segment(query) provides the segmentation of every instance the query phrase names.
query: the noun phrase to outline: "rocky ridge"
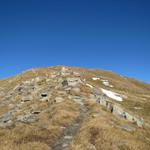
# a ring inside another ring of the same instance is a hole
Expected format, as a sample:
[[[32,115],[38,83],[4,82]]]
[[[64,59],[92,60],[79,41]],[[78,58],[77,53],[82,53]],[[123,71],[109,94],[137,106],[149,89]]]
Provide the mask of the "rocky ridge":
[[[81,129],[87,115],[88,117],[90,108],[88,107],[88,103],[91,102],[101,108],[98,109],[104,109],[109,116],[119,119],[122,122],[126,123],[121,125],[116,124],[115,127],[119,129],[124,130],[128,132],[136,132],[136,130],[144,130],[149,128],[149,120],[144,116],[138,114],[134,111],[132,111],[122,104],[131,95],[127,95],[120,90],[116,91],[114,83],[109,83],[109,79],[105,79],[102,75],[91,70],[83,70],[79,68],[63,67],[54,67],[43,70],[34,69],[26,72],[19,76],[2,81],[0,89],[0,107],[2,111],[0,113],[0,128],[4,130],[10,129],[10,131],[24,124],[28,126],[32,125],[36,128],[38,124],[47,130],[50,123],[57,124],[53,120],[54,106],[57,112],[57,106],[69,103],[76,106],[75,107],[79,110],[75,110],[73,116],[66,125],[61,123],[58,125],[61,131],[53,142],[47,142],[48,149],[58,150],[65,149],[69,148],[74,141]],[[42,123],[40,116],[48,116],[48,123]],[[87,148],[92,150],[98,149],[96,145],[97,144],[93,144]],[[38,139],[35,136],[34,142],[42,142],[43,140]],[[116,101],[116,97],[120,97],[123,101]],[[93,118],[97,117],[99,113],[94,113]],[[13,141],[13,142],[18,144],[20,140]],[[20,144],[26,144],[26,142],[20,142]],[[104,93],[104,89],[109,92]],[[149,139],[149,135],[145,138]],[[146,88],[146,92],[143,95],[148,91]]]

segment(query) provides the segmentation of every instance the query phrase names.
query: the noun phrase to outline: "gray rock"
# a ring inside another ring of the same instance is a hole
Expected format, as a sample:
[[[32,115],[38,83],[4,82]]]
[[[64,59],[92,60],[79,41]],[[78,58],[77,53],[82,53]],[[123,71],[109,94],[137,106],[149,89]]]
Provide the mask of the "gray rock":
[[[120,126],[120,128],[129,132],[131,132],[135,131],[135,128],[134,128],[130,126],[125,124],[125,125]]]
[[[75,87],[79,87],[81,83],[81,82],[80,78],[67,78],[68,86]]]
[[[25,123],[33,123],[38,121],[38,119],[36,115],[34,114],[27,114],[23,116],[22,115],[18,116],[17,121],[19,121]]]
[[[142,128],[144,125],[144,120],[141,118],[142,119],[134,118],[136,122],[137,126]]]
[[[3,128],[10,127],[14,124],[12,120],[10,120],[6,122],[0,122],[0,127]]]
[[[1,116],[0,117],[0,122],[5,123],[12,119],[12,114],[9,112],[6,113]]]
[[[134,116],[130,115],[130,114],[126,112],[124,113],[125,115],[125,119],[129,121],[130,122],[135,123],[136,122]]]
[[[67,87],[68,85],[68,81],[66,80],[65,79],[62,83],[63,88],[64,87]]]
[[[102,94],[102,92],[96,88],[93,88],[92,91],[93,94],[99,96],[103,95]]]
[[[108,112],[109,110],[112,114],[114,110],[114,108],[113,104],[107,101],[106,103],[107,107],[106,105]]]
[[[124,110],[120,107],[116,105],[114,105],[113,108],[113,112],[112,113],[117,116],[122,117],[124,113]]]
[[[97,102],[101,104],[102,106],[107,107],[107,102],[108,104],[107,97],[104,95],[103,95],[99,96],[99,98],[97,100]]]

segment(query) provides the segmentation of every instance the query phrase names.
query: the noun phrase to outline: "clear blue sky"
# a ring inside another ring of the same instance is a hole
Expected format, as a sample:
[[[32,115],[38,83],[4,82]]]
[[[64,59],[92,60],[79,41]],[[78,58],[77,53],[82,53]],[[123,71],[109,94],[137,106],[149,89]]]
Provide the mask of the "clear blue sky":
[[[142,0],[0,0],[0,78],[3,78],[14,75],[24,70],[31,68],[52,66],[56,65],[79,66],[89,68],[99,68],[116,72],[123,75],[136,78],[144,81],[150,83],[150,1]]]

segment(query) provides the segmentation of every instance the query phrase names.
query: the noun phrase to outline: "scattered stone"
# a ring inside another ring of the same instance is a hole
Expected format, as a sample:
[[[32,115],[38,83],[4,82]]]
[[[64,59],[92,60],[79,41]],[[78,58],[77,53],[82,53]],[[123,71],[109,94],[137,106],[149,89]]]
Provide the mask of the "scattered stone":
[[[79,87],[81,83],[81,82],[80,78],[67,78],[68,86],[75,87]]]
[[[142,128],[144,126],[144,122],[143,118],[139,119],[138,118],[134,118],[138,127]]]
[[[64,130],[65,129],[67,128],[63,126],[59,127]]]
[[[96,150],[96,148],[93,144],[89,143],[86,145],[86,146],[88,150]]]
[[[10,127],[14,124],[12,120],[10,120],[6,122],[0,122],[0,127],[3,128]]]
[[[57,91],[58,95],[66,95],[68,93],[65,91]]]
[[[135,128],[134,128],[130,126],[125,124],[126,125],[119,126],[120,128],[129,132],[131,132],[135,131]]]
[[[61,146],[63,147],[67,147],[69,145],[66,143]]]
[[[60,103],[64,101],[64,98],[60,97],[56,97],[55,100],[56,103]]]
[[[33,123],[38,121],[38,119],[36,115],[34,114],[27,114],[23,116],[22,115],[18,116],[17,121],[20,121],[24,123]]]
[[[80,77],[81,76],[80,73],[76,72],[73,72],[73,75],[77,77]]]
[[[11,109],[15,107],[15,105],[14,104],[10,104],[7,106]]]
[[[97,102],[101,105],[105,107],[107,107],[108,101],[107,102],[107,97],[103,94],[100,96],[99,97],[97,100]],[[97,97],[97,95],[94,96]]]
[[[93,88],[92,91],[93,94],[99,96],[103,95],[102,96],[104,95],[101,91],[96,88]]]
[[[71,94],[74,95],[80,95],[81,90],[79,89],[81,88],[74,87],[76,88],[72,88],[70,91]]]
[[[93,114],[92,113],[92,118],[95,118],[99,116],[99,114],[97,113]]]
[[[124,110],[120,107],[116,105],[115,106],[114,104],[112,113],[117,116],[122,117],[124,116]]]
[[[70,136],[65,136],[64,139],[72,139],[74,137]]]
[[[138,107],[134,107],[135,110],[140,110],[144,108]]]
[[[12,114],[9,112],[6,113],[1,116],[0,117],[0,122],[5,123],[12,119]]]
[[[67,87],[68,85],[68,81],[66,80],[65,79],[62,83],[63,88],[64,87]]]
[[[60,74],[60,75],[65,76],[69,76],[70,74],[69,69],[65,67],[62,67]]]
[[[32,101],[33,99],[33,97],[31,96],[24,96],[26,97],[22,97],[21,101],[24,102]]]
[[[39,110],[35,111],[30,112],[33,114],[38,114],[42,112]]]
[[[72,100],[81,105],[85,105],[84,104],[81,97],[79,96],[68,96],[68,98]]]

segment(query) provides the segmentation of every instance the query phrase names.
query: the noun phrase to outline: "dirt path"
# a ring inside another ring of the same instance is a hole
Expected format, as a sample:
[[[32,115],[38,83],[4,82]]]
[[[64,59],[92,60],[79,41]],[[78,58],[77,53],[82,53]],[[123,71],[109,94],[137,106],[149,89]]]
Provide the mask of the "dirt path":
[[[87,110],[84,104],[84,103],[80,104],[79,103],[80,109],[80,113],[78,117],[65,129],[63,135],[59,138],[55,144],[51,146],[52,150],[63,150],[67,148],[71,143],[76,134],[80,128],[85,116],[85,114]]]

